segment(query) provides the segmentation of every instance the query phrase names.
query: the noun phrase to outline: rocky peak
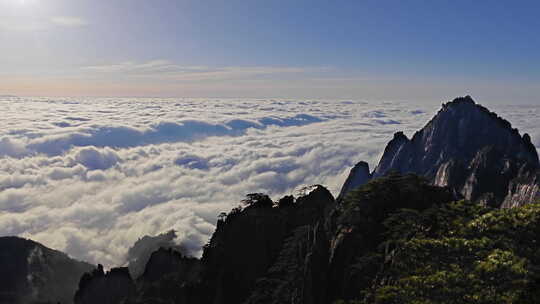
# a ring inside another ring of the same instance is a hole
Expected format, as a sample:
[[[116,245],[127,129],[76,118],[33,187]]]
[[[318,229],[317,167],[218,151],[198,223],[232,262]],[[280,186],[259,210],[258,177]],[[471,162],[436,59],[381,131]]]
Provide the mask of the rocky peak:
[[[80,278],[79,287],[74,297],[74,303],[77,304],[97,303],[110,304],[122,303],[129,298],[134,296],[136,290],[135,283],[131,277],[127,267],[114,268],[107,272],[104,271],[102,265],[98,265],[98,267],[91,272],[86,273]]]
[[[517,158],[538,166],[539,160],[537,152],[528,134],[520,135],[518,130],[512,127],[511,123],[495,113],[480,105],[475,103],[469,95],[465,97],[457,98],[453,101],[445,104],[443,108],[425,128],[425,135],[447,135],[435,138],[440,142],[444,140],[450,141],[452,135],[458,135],[457,143],[459,148],[465,148],[465,155],[475,154],[475,152],[486,146],[492,145],[506,155]],[[441,128],[446,128],[454,131],[445,133],[436,130]]]
[[[387,147],[379,165],[375,170],[374,176],[380,176],[385,174],[390,170],[398,170],[404,172],[415,172],[432,178],[440,165],[452,159],[462,160],[468,162],[475,156],[478,151],[487,146],[493,146],[505,156],[538,165],[538,156],[536,150],[532,144],[528,135],[520,136],[518,130],[512,127],[510,123],[484,107],[475,103],[470,96],[457,98],[453,101],[446,103],[433,119],[423,128],[414,134],[411,140],[407,141],[404,135],[397,133]]]
[[[406,135],[401,131],[397,131],[399,132],[394,133],[394,136],[392,141],[399,144],[400,143],[408,141],[408,139]]]
[[[525,165],[532,170],[537,170],[540,166],[537,152],[528,134],[521,135],[508,121],[478,104],[468,95],[444,104],[437,114],[409,140],[402,132],[397,132],[387,146],[379,163],[370,176],[374,178],[383,176],[392,171],[403,173],[416,173],[429,179],[433,184],[450,187],[470,200],[481,200],[486,197],[490,197],[489,202],[498,207],[505,199],[505,195],[515,196],[510,192],[509,183],[519,175],[519,169]],[[350,180],[361,180],[355,171],[350,173],[340,196],[363,183],[357,182],[350,188]],[[529,193],[518,197],[530,197]],[[531,188],[514,186],[521,189]],[[370,179],[364,179],[364,183]]]
[[[325,208],[335,200],[332,195],[328,189],[321,185],[313,185],[307,195],[301,196],[296,200],[296,204],[298,207],[319,208]]]
[[[368,162],[361,161],[352,168],[348,177],[343,185],[338,197],[338,201],[342,199],[346,193],[357,187],[366,183],[371,179],[371,175]]]
[[[173,274],[177,276],[182,276],[182,278],[178,278],[178,281],[186,282],[187,281],[194,281],[199,278],[200,266],[200,260],[196,258],[186,257],[176,250],[172,248],[161,248],[152,253],[146,265],[142,280],[151,282],[160,280],[161,278],[170,274]]]

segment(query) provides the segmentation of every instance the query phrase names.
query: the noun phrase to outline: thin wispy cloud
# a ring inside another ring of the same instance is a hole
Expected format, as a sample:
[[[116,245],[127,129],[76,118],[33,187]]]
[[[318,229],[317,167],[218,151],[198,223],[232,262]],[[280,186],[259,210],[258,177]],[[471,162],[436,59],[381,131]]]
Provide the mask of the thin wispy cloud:
[[[180,65],[168,60],[160,60],[162,59],[143,62],[133,62],[129,61],[118,63],[100,65],[96,65],[83,67],[83,70],[89,72],[104,73],[112,75],[119,74],[135,77],[160,78],[172,80],[187,81],[216,80],[233,79],[248,79],[252,77],[290,74],[306,74],[325,70],[330,68],[324,67],[314,67],[260,66],[227,66],[219,67]]]
[[[88,26],[88,21],[82,18],[69,16],[59,16],[43,18],[44,17],[24,18],[13,16],[5,16],[0,18],[0,30],[11,32],[32,32],[45,30],[55,26],[58,27],[76,28]]]
[[[50,22],[55,25],[65,27],[82,27],[88,25],[88,22],[84,19],[79,17],[69,16],[56,16],[51,18],[50,17]]]

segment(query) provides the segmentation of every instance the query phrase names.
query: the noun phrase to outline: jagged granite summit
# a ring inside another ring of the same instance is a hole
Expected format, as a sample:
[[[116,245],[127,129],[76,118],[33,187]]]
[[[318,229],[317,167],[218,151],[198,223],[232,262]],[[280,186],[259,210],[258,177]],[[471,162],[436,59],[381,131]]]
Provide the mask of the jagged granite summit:
[[[538,176],[539,160],[537,152],[528,134],[520,135],[517,129],[513,128],[510,123],[477,103],[469,96],[457,98],[445,104],[433,119],[410,139],[401,132],[395,133],[394,138],[389,142],[377,167],[366,178],[366,163],[360,162],[362,170],[353,170],[342,190],[340,197],[352,189],[366,183],[369,179],[383,176],[392,171],[403,173],[413,173],[426,177],[433,185],[448,186],[468,200],[479,201],[494,206],[508,207],[522,205],[533,201],[539,192],[539,180]]]

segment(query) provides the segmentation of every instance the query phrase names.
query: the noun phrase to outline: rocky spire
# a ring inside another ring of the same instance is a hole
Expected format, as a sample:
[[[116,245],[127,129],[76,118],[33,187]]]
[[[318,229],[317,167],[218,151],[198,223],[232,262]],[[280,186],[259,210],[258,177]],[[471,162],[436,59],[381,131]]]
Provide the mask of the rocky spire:
[[[366,183],[371,179],[371,175],[368,163],[364,161],[361,161],[354,166],[351,170],[350,173],[343,186],[338,197],[338,200],[344,197],[346,193],[355,188]]]

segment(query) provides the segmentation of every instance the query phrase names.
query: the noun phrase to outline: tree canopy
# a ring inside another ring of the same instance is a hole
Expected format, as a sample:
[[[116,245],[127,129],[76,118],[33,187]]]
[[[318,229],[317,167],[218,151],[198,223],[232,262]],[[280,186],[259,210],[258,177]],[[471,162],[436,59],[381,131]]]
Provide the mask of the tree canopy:
[[[388,216],[384,222],[385,229],[384,240],[375,250],[359,258],[355,267],[360,272],[371,268],[375,261],[378,268],[375,272],[365,271],[367,278],[371,283],[366,289],[357,291],[359,300],[347,303],[424,303],[536,303],[540,297],[540,204],[534,204],[512,209],[493,209],[466,201],[460,201],[431,207],[422,211],[410,209],[402,209]]]

